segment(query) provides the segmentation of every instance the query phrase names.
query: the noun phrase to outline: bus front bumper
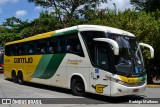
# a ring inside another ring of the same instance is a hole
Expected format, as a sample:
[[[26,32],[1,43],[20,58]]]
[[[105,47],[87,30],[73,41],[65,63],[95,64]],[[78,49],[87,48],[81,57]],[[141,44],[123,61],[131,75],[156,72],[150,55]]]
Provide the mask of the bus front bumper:
[[[139,94],[145,91],[146,87],[146,84],[148,83],[144,83],[144,84],[140,86],[136,86],[132,87],[127,86],[112,82],[112,83],[111,87],[112,85],[111,90],[111,96],[123,96],[128,95]]]

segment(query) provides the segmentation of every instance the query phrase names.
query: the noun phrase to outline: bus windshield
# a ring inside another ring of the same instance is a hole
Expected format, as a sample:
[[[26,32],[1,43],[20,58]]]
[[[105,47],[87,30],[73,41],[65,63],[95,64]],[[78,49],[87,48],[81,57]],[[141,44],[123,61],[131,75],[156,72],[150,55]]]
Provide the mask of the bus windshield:
[[[126,76],[138,76],[143,75],[145,71],[144,68],[144,64],[141,52],[137,42],[136,41],[135,37],[131,37],[123,35],[111,33],[107,33],[108,38],[115,40],[118,43],[119,47],[119,55],[114,59],[116,59],[115,63],[117,75],[118,74]]]

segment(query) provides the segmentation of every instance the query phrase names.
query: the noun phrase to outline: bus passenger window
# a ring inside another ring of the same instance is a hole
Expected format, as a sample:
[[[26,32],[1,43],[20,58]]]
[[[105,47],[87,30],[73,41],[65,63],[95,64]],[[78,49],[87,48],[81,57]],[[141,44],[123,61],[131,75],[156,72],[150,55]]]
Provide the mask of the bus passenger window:
[[[36,52],[38,54],[42,53],[39,51],[41,51],[39,47],[38,49],[37,47]]]
[[[44,48],[42,48],[41,51],[42,54],[46,53]]]
[[[82,48],[80,42],[80,41],[77,34],[70,34],[72,35],[68,35],[68,38],[66,35],[65,40],[65,51],[66,53],[70,53],[82,56],[84,56],[84,54],[82,50]]]
[[[92,64],[92,65],[100,68],[105,70],[109,70],[109,62],[108,57],[107,44],[103,43],[96,42],[92,39],[97,38],[106,38],[105,35],[105,33],[100,31],[83,31],[85,32],[81,32],[82,36],[88,51]]]
[[[67,48],[67,52],[74,52],[72,46],[68,45],[67,44],[66,50]]]
[[[49,41],[48,46],[47,44],[48,49],[48,53],[51,53],[49,54],[54,53],[61,53],[61,47],[60,40],[58,38],[54,37],[55,38],[51,38]]]
[[[42,40],[37,40],[36,43],[36,54],[46,54],[47,52],[47,47],[48,43],[46,39],[40,39]]]
[[[50,47],[49,49],[49,53],[54,53],[53,48],[54,47]]]
[[[96,49],[95,53],[96,51],[95,56],[95,64],[99,67],[106,70],[109,70],[108,55],[107,49],[105,45],[100,45],[95,47],[96,48],[95,51]]]
[[[33,53],[33,50],[31,49],[30,48],[28,53],[31,54]]]
[[[83,52],[82,51],[82,48],[80,44],[79,43],[76,47],[76,51],[79,53]]]
[[[27,54],[32,55],[36,53],[36,51],[35,42],[29,42],[25,45],[28,45],[26,46],[28,51],[27,50]]]
[[[62,49],[61,46],[58,46],[57,51],[57,53],[61,53]]]
[[[15,44],[13,47],[13,55],[16,56],[17,54],[17,48]]]
[[[9,56],[13,55],[12,48],[12,46],[8,45],[5,47],[5,53],[8,57]]]
[[[25,51],[24,44],[22,43],[20,43],[16,45],[17,47],[17,55],[24,55],[24,49]]]
[[[17,55],[22,55],[22,50],[18,48],[17,51]]]

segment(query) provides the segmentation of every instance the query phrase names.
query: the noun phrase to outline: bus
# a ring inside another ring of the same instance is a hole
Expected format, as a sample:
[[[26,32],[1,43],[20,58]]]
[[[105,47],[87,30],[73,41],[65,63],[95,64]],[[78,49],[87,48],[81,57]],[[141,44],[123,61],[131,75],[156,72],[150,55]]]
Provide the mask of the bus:
[[[40,34],[19,40],[11,42],[5,43],[4,68],[4,76],[11,79],[15,82],[22,84],[25,82],[30,82],[70,89],[74,95],[80,96],[84,96],[86,92],[98,94],[108,96],[121,96],[133,94],[138,94],[144,91],[146,86],[146,81],[147,75],[146,75],[144,63],[140,46],[146,47],[150,49],[151,57],[152,59],[154,56],[154,51],[151,45],[142,43],[138,43],[135,36],[133,34],[126,31],[115,28],[105,26],[97,25],[79,25],[71,27]]]

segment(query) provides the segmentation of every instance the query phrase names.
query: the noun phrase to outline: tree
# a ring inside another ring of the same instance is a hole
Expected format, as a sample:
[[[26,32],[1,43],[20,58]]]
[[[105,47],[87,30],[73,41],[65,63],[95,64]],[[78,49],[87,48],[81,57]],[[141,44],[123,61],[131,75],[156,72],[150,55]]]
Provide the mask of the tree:
[[[27,21],[23,21],[18,18],[14,17],[9,17],[11,18],[7,18],[6,21],[1,25],[9,29],[11,31],[9,32],[19,33],[20,30],[30,25],[29,24]]]
[[[78,13],[79,15],[79,12],[83,10],[84,7],[89,6],[94,6],[95,9],[96,7],[100,6],[101,3],[105,3],[108,1],[106,0],[28,0],[28,2],[32,2],[36,4],[37,5],[43,6],[43,7],[47,8],[52,7],[54,9],[57,16],[57,17],[63,26],[63,27],[65,26],[64,21],[67,22],[69,22],[74,19],[75,15],[76,17]]]
[[[9,32],[9,29],[5,28],[7,27],[1,26],[0,27],[0,33],[4,33]]]
[[[39,18],[34,19],[30,24],[30,25],[32,29],[30,29],[31,30],[33,31],[29,34],[32,34],[27,36],[29,36],[37,34],[46,32],[55,30],[60,28],[61,27],[57,24],[60,22],[57,21],[54,13],[50,13],[47,11],[44,11],[40,12]],[[29,32],[29,29],[24,29],[26,30],[23,30]]]
[[[143,10],[147,12],[152,12],[158,10],[160,10],[160,0],[131,0],[131,4],[135,6],[137,10]]]
[[[10,17],[12,18],[7,18],[5,22],[4,22],[0,28],[0,45],[2,45],[2,46],[7,42],[15,40],[21,39],[21,35],[19,34],[20,30],[24,28],[28,23],[24,21],[24,22],[19,19],[15,17]]]

